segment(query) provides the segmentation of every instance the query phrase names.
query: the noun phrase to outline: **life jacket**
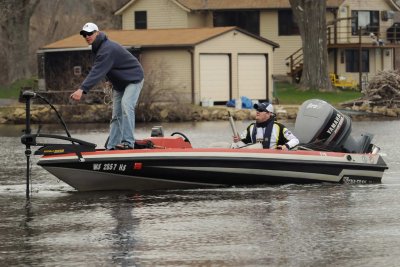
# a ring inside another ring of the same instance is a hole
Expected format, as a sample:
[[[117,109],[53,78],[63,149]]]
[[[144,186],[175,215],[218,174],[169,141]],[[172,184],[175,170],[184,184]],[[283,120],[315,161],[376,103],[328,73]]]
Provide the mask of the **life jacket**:
[[[278,133],[276,142],[276,146],[280,145],[284,145],[287,141],[285,137],[284,136],[283,130],[285,127],[281,124],[275,121],[271,120],[264,129],[263,135],[263,139],[261,142],[263,146],[263,148],[265,148],[269,149],[270,147],[272,132],[275,129],[277,129]],[[255,143],[259,141],[256,138],[257,130],[257,126],[256,128],[255,123],[253,123],[249,126],[248,130],[250,134],[252,143]]]

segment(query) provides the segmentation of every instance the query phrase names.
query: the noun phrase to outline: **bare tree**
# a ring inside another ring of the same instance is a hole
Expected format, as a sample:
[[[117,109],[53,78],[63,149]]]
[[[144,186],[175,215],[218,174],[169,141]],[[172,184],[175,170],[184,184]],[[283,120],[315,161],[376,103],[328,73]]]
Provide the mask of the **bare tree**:
[[[36,53],[39,48],[50,43],[78,33],[84,23],[91,21],[99,25],[101,30],[110,29],[112,28],[117,29],[121,27],[121,16],[114,16],[114,11],[121,7],[127,1],[123,0],[92,0],[88,1],[76,0],[70,0],[66,1],[58,0],[0,0],[0,43],[1,47],[0,52],[0,84],[6,84],[21,78],[29,78],[36,75],[37,69],[37,57]]]
[[[329,80],[328,69],[327,39],[326,32],[326,0],[289,0],[294,16],[298,25],[302,41],[304,61],[301,82],[301,87],[305,89],[333,90],[330,79]]]
[[[147,66],[145,74],[146,78],[138,101],[137,116],[142,121],[163,120],[166,119],[160,117],[155,119],[155,117],[160,115],[161,108],[168,105],[173,107],[168,115],[172,121],[184,121],[189,119],[188,113],[190,113],[186,105],[181,105],[186,102],[183,93],[179,91],[180,85],[171,82],[171,68],[165,59],[153,61],[149,66]]]
[[[2,57],[5,61],[7,74],[6,81],[13,81],[21,77],[28,77],[31,73],[29,67],[29,37],[30,19],[40,0],[20,0],[16,1],[12,0],[0,0],[0,37],[2,48]]]

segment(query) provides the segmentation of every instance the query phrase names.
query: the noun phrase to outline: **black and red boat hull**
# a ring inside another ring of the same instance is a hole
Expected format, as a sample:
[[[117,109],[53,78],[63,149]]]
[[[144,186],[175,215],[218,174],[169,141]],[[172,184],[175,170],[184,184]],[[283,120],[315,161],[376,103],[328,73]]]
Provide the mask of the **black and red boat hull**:
[[[202,149],[184,148],[182,149],[149,149],[118,151],[108,151],[100,150],[92,152],[83,152],[81,159],[74,153],[44,156],[39,160],[38,164],[61,180],[80,191],[105,190],[144,190],[234,186],[265,184],[308,183],[323,182],[346,183],[380,183],[387,166],[379,154],[352,154],[332,152],[306,151],[285,151],[258,149]]]

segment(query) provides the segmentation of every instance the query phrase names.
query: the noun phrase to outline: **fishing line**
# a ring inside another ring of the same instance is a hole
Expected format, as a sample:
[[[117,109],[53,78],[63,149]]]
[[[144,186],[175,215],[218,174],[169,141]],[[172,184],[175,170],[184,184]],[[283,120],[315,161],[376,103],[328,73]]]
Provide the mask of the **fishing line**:
[[[66,124],[61,116],[55,107],[45,98],[38,94],[34,94],[42,100],[46,102],[55,112],[60,122],[64,128],[66,133],[68,137],[72,137],[71,136],[68,129],[67,128]]]

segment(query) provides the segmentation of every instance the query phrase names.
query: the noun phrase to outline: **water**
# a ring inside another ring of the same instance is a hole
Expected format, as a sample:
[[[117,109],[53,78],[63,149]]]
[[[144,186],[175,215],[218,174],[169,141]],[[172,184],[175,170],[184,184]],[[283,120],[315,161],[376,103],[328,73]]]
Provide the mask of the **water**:
[[[353,133],[369,132],[375,134],[374,143],[379,146],[390,169],[385,173],[381,184],[358,185],[323,184],[266,186],[192,190],[177,190],[150,192],[103,192],[79,193],[35,165],[36,159],[32,159],[32,197],[28,204],[25,198],[25,148],[20,142],[21,126],[0,126],[1,156],[0,175],[0,261],[2,266],[396,266],[400,258],[400,203],[399,121],[374,121],[353,122]],[[177,130],[188,136],[194,146],[205,147],[215,142],[226,142],[231,140],[231,131],[228,122],[202,122],[196,123],[164,124],[164,130],[167,135]],[[70,128],[72,136],[103,145],[107,137],[107,125],[77,125]],[[137,135],[140,139],[149,135],[152,125],[138,124]],[[238,130],[245,129],[247,123],[237,123]],[[57,131],[52,127],[43,127],[42,132]],[[294,124],[286,123],[289,128]]]

